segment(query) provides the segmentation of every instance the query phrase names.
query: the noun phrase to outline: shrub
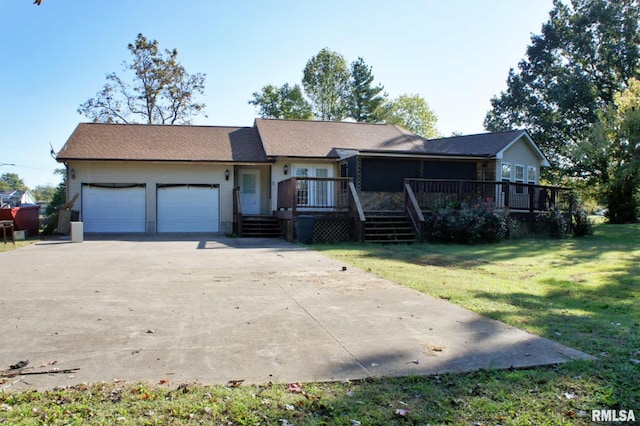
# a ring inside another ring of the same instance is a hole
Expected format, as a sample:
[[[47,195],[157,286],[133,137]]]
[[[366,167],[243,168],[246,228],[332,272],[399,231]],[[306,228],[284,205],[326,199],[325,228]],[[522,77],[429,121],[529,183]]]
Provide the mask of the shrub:
[[[490,202],[481,201],[472,205],[464,203],[452,203],[432,215],[425,218],[425,235],[428,240],[432,241],[462,243],[468,244],[484,242],[495,242],[504,239],[508,233],[510,220],[508,211],[504,209],[496,209]]]
[[[571,224],[571,218],[561,212],[558,208],[552,207],[548,211],[537,214],[533,228],[534,228],[534,232],[547,234],[554,238],[560,238],[569,233]]]
[[[578,237],[593,234],[593,222],[589,219],[587,210],[580,206],[578,206],[573,213],[572,222],[572,226],[573,236]]]

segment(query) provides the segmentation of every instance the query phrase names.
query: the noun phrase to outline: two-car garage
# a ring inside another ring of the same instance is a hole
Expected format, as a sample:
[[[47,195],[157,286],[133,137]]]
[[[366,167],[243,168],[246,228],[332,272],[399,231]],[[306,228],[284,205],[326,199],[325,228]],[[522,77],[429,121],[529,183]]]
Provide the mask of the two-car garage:
[[[145,184],[82,184],[82,217],[85,233],[136,233],[153,232],[153,220],[147,221],[148,216],[153,218],[155,209],[155,229],[159,233],[184,232],[219,232],[220,226],[219,186],[215,184],[157,184],[150,188]],[[148,190],[155,191],[152,197],[148,197]],[[149,204],[156,205],[154,209],[149,209]],[[151,222],[151,226],[147,230],[147,222]]]

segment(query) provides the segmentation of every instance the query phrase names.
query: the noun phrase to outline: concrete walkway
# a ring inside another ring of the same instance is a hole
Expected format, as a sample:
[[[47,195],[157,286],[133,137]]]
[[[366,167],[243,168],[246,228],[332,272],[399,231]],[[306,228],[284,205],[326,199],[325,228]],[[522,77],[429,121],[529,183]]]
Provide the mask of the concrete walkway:
[[[27,358],[33,371],[80,368],[75,373],[31,375],[6,379],[0,388],[48,388],[85,382],[121,380],[178,383],[196,381],[209,385],[244,379],[246,383],[327,381],[398,375],[429,374],[489,368],[526,367],[592,357],[577,351],[350,267],[343,271],[343,264],[282,240],[234,239],[212,236],[143,237],[124,237],[118,240],[94,238],[84,242],[48,241],[0,254],[0,336],[0,370]]]

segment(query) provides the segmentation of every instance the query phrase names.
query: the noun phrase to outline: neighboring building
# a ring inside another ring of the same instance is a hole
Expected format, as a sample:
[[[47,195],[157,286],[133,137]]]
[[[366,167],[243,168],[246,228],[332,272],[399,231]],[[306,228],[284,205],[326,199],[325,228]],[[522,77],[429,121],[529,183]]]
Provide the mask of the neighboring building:
[[[23,191],[10,190],[6,191],[0,191],[0,207],[18,207],[22,205],[32,205],[36,204],[36,199],[30,191]]]
[[[80,123],[56,157],[67,166],[67,197],[80,196],[73,209],[78,210],[86,232],[232,232],[238,214],[268,216],[292,207],[277,195],[286,189],[285,180],[295,181],[295,211],[316,210],[328,212],[336,209],[338,198],[345,195],[347,178],[351,181],[365,209],[401,210],[405,179],[435,179],[485,181],[505,181],[535,185],[539,184],[540,169],[550,164],[525,130],[426,140],[396,125],[311,121],[256,119],[253,127],[184,126]]]

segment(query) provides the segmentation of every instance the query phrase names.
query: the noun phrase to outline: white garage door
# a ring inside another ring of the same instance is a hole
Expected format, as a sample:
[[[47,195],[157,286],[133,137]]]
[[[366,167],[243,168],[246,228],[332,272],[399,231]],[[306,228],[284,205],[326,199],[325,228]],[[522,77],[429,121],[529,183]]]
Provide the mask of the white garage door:
[[[120,185],[116,186],[100,185],[82,185],[82,218],[84,231],[90,233],[124,233],[145,232],[145,218],[146,214],[145,191],[145,185]]]
[[[217,185],[157,185],[157,232],[219,232],[219,190]]]

